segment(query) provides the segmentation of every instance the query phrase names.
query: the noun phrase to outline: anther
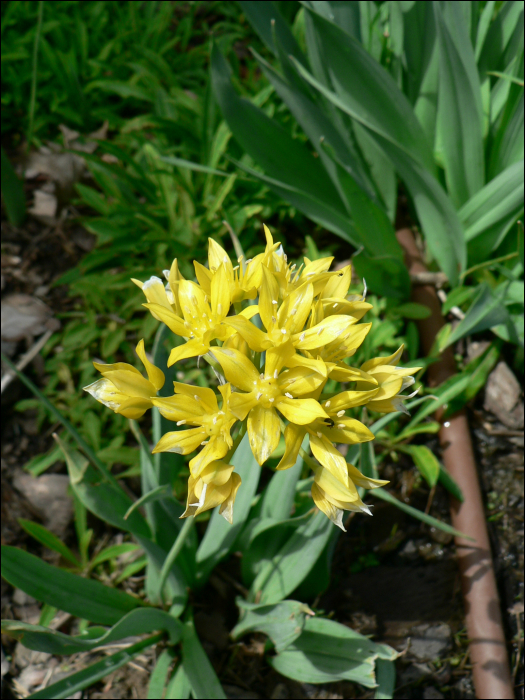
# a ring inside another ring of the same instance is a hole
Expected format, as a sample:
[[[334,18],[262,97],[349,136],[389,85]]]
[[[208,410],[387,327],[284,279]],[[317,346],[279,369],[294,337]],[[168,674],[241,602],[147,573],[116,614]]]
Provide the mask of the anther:
[[[274,372],[274,379],[277,379],[278,377],[278,372],[277,368]]]
[[[341,417],[345,414],[345,410],[340,410],[337,414],[336,413],[337,417]]]
[[[331,403],[331,402],[329,399],[327,402],[326,400],[325,407],[325,408],[329,408],[329,407]]]
[[[197,401],[201,400],[200,399],[198,395],[194,395],[194,399]]]
[[[291,399],[293,399],[293,396],[288,392],[286,392],[285,395],[286,396]]]
[[[187,423],[186,419],[178,421],[177,421],[176,425],[179,426],[183,425]]]
[[[340,424],[337,425],[337,428],[340,429],[344,429],[346,427],[345,424],[340,423]]]
[[[262,392],[258,392],[256,396],[256,400],[258,401],[262,395]]]
[[[215,425],[217,422],[217,418],[215,415],[213,418],[213,424]]]
[[[322,433],[318,431],[317,433],[317,437],[321,439],[323,436],[323,434]]]
[[[302,341],[303,341],[305,337],[305,333],[303,333],[305,332],[301,333],[299,340]]]
[[[272,304],[277,305],[278,301],[276,300],[272,300]]]
[[[270,398],[269,401],[271,403],[273,403],[275,400],[275,398]]]
[[[281,332],[284,336],[287,332],[286,329],[282,328],[281,331]]]

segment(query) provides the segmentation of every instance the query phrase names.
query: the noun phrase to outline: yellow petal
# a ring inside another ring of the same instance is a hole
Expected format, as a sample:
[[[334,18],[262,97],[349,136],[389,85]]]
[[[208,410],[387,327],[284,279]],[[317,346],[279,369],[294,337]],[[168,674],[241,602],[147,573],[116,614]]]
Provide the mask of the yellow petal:
[[[199,284],[208,296],[211,296],[211,291],[212,273],[205,267],[201,264],[194,260],[194,266],[197,280]]]
[[[170,354],[167,365],[169,367],[181,360],[206,354],[210,348],[209,344],[205,344],[199,339],[193,339],[177,347],[173,348]]]
[[[332,497],[342,502],[351,502],[356,501],[359,497],[355,485],[349,480],[345,470],[345,477],[348,484],[343,483],[329,470],[321,466],[314,468],[314,481],[324,492],[326,497]]]
[[[185,455],[194,451],[201,443],[207,434],[201,427],[198,428],[169,432],[163,435],[153,450],[153,454],[161,452],[171,452]]]
[[[212,313],[217,320],[221,320],[227,316],[231,303],[230,287],[226,270],[224,265],[221,265],[212,278],[211,289],[211,301]]]
[[[222,461],[215,461],[210,463],[201,471],[200,476],[204,483],[210,484],[212,483],[216,486],[222,486],[229,480],[234,469],[234,467]]]
[[[334,315],[329,317],[313,327],[299,334],[295,334],[292,339],[295,347],[298,349],[304,349],[308,350],[323,346],[337,338],[357,322],[355,318],[348,316]]]
[[[284,435],[285,439],[285,453],[276,468],[278,470],[284,470],[294,466],[296,462],[306,431],[304,427],[289,423],[286,427]]]
[[[257,405],[249,412],[247,426],[250,445],[257,462],[261,465],[267,460],[277,447],[280,437],[280,421],[274,409],[270,409]]]
[[[291,293],[284,301],[279,310],[277,318],[280,327],[286,327],[291,335],[302,331],[305,323],[311,311],[313,300],[313,286],[307,283],[297,290]]]
[[[123,401],[115,412],[122,415],[127,418],[136,420],[144,415],[145,411],[152,407],[152,401],[138,397],[130,397]]]
[[[360,368],[367,372],[381,365],[395,365],[400,359],[404,349],[403,343],[398,350],[390,356],[386,357],[382,357],[374,358],[364,363]]]
[[[105,378],[109,379],[115,386],[119,392],[123,393],[128,397],[136,397],[147,398],[154,397],[156,393],[155,387],[146,379],[139,374],[126,370],[119,370],[111,372],[104,373]]]
[[[346,466],[346,462],[343,456],[335,447],[329,439],[323,433],[313,434],[310,430],[310,448],[315,458],[340,481],[344,484],[348,485],[348,478]]]
[[[246,317],[244,318],[250,319],[259,313],[258,305],[254,304],[247,307],[240,312],[239,316]]]
[[[196,386],[177,382],[173,382],[174,390],[177,394],[181,394],[203,403],[204,409],[209,412],[214,413],[218,411],[218,406],[216,396],[212,389],[205,387]]]
[[[371,375],[358,368],[352,367],[343,362],[337,362],[336,365],[329,370],[329,378],[339,382],[361,381],[377,386],[377,380]]]
[[[300,425],[305,425],[311,422],[317,418],[324,418],[328,416],[317,401],[313,399],[291,399],[286,397],[282,397],[275,402],[276,407],[290,423],[294,423]]]
[[[378,391],[374,399],[377,401],[382,401],[386,399],[389,399],[395,396],[401,391],[403,384],[403,378],[393,375],[389,380],[384,382],[379,385]]]
[[[266,333],[259,329],[242,315],[238,315],[236,316],[228,317],[225,319],[225,323],[237,331],[247,343],[250,348],[251,349],[257,352],[262,352],[268,348],[271,344]]]
[[[89,393],[98,401],[112,410],[117,411],[119,407],[128,397],[128,396],[118,391],[114,384],[106,378],[102,378],[84,388],[83,390]]]
[[[327,364],[319,357],[316,359],[304,357],[298,353],[295,353],[286,359],[286,365],[291,368],[301,367],[318,374],[325,379],[327,378],[330,368],[336,366],[332,363]]]
[[[184,280],[179,283],[179,300],[185,321],[191,325],[189,326],[194,326],[197,318],[199,324],[204,312],[208,317],[210,313],[209,303],[206,300],[205,292],[196,284],[188,280]]]
[[[113,372],[119,370],[123,370],[127,371],[132,372],[140,376],[142,376],[140,371],[136,368],[129,364],[118,362],[120,363],[106,364],[93,362],[94,367],[104,376],[108,373]]]
[[[204,447],[189,463],[191,473],[195,478],[200,477],[206,481],[202,474],[203,470],[213,461],[220,460],[227,454],[228,446],[222,436],[211,437],[209,441]]]
[[[315,504],[332,522],[346,532],[342,520],[344,513],[342,509],[338,508],[326,499],[321,489],[314,483],[311,489],[311,494]]]
[[[217,348],[213,347],[213,354],[221,366],[225,374],[226,379],[234,386],[244,391],[251,392],[259,378],[259,373],[251,361],[243,354],[236,350],[228,348]]]
[[[390,482],[387,480],[373,479],[362,474],[356,467],[349,463],[347,463],[347,468],[349,477],[356,486],[369,489],[377,488],[385,485]]]
[[[221,515],[231,524],[233,524],[233,508],[237,492],[241,484],[241,478],[238,474],[234,472],[231,476],[231,488],[230,492],[228,496],[222,504],[220,508],[219,513]]]
[[[206,414],[206,410],[202,403],[186,396],[172,396],[164,398],[156,398],[152,399],[153,405],[157,407],[164,418],[171,421],[179,421],[184,420],[190,423],[200,425],[202,421],[202,417]]]
[[[353,317],[357,320],[361,320],[368,310],[372,309],[372,304],[362,301],[350,301],[338,298],[331,297],[329,298],[323,299],[323,309],[325,317],[335,314],[348,315]]]
[[[175,314],[171,309],[169,310],[159,304],[153,303],[142,304],[144,307],[148,308],[154,317],[164,323],[174,333],[179,336],[186,337],[190,335],[190,331],[184,326],[184,321]]]
[[[351,282],[351,278],[352,274],[351,269],[351,265],[347,265],[339,271],[328,280],[324,289],[320,297],[324,299],[331,298],[339,298],[343,300],[347,293]]]
[[[218,270],[223,263],[228,264],[229,261],[230,268],[232,266],[231,261],[227,253],[223,247],[210,237],[208,240],[209,245],[208,254],[208,258],[210,270],[214,271]]]
[[[334,422],[334,427],[327,426],[322,428],[322,432],[327,436],[329,440],[336,443],[353,444],[370,441],[374,439],[374,435],[364,424],[357,420],[344,417],[339,418],[332,416],[331,420]]]
[[[152,363],[147,358],[144,347],[144,341],[142,338],[136,347],[136,351],[144,366],[148,375],[149,380],[158,391],[163,387],[165,380],[164,373]]]
[[[268,332],[274,328],[277,321],[279,286],[273,274],[263,265],[263,277],[259,292],[259,314],[265,327]]]
[[[287,392],[296,395],[301,395],[315,391],[327,379],[321,374],[317,373],[313,368],[298,366],[280,375],[278,379],[278,385],[283,393]]]
[[[378,388],[366,391],[344,391],[330,398],[329,408],[331,414],[336,413],[341,410],[347,409],[353,407],[365,405],[377,394]],[[326,410],[328,410],[328,406],[324,405]]]
[[[170,311],[172,311],[171,305],[168,299],[165,288],[165,284],[159,277],[153,276],[144,283],[134,279],[130,280],[140,287],[145,295],[148,302],[157,304],[164,307]]]
[[[250,411],[257,403],[256,394],[252,392],[246,394],[237,392],[231,394],[229,402],[229,407],[234,416],[235,416],[240,420],[244,420]]]
[[[294,349],[292,344],[289,341],[275,348],[268,349],[266,353],[265,364],[265,371],[264,373],[266,377],[275,377],[275,374],[279,375],[282,369],[287,363],[288,359],[294,354]]]

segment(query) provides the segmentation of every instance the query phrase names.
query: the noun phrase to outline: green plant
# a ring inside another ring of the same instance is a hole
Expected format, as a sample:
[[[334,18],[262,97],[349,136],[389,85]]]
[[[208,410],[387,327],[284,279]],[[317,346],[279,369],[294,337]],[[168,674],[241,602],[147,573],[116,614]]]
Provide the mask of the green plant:
[[[212,51],[212,78],[217,101],[236,139],[264,172],[238,164],[323,227],[337,234],[357,249],[352,262],[374,292],[406,300],[411,284],[395,234],[395,220],[416,222],[423,235],[427,260],[446,274],[451,290],[451,305],[468,306],[464,319],[450,334],[441,336],[445,348],[466,335],[489,329],[503,339],[523,346],[522,233],[515,226],[523,207],[523,2],[486,3],[483,8],[474,3],[303,3],[290,27],[274,3],[245,2],[239,2],[247,17],[280,64],[281,73],[254,50],[259,65],[309,141],[309,147],[247,101],[239,98],[230,81],[230,71],[217,46]],[[408,197],[409,219],[398,209],[398,177]]]
[[[249,590],[248,600],[237,601],[243,617],[232,632],[234,639],[250,631],[264,632],[271,639],[269,662],[287,677],[315,683],[351,679],[390,698],[394,684],[394,649],[371,641],[340,623],[319,617],[304,603],[288,598],[300,585],[318,592],[329,583],[330,554],[338,529],[321,513],[313,514],[308,491],[312,488],[317,505],[342,526],[340,508],[366,510],[354,485],[379,486],[372,443],[350,444],[349,462],[360,460],[361,473],[347,462],[348,484],[327,478],[335,467],[335,454],[327,442],[320,451],[319,430],[331,437],[336,419],[344,422],[353,443],[368,439],[398,417],[396,412],[387,413],[368,429],[354,418],[330,417],[310,438],[318,463],[307,455],[307,442],[301,438],[303,449],[279,452],[277,441],[248,420],[248,435],[240,428],[226,454],[217,443],[205,448],[192,460],[186,512],[176,496],[178,480],[187,473],[183,454],[186,434],[200,431],[173,425],[180,411],[187,417],[181,420],[200,425],[203,419],[189,414],[199,403],[192,394],[207,402],[216,373],[245,381],[228,357],[248,367],[248,356],[260,363],[261,352],[244,347],[236,326],[253,342],[266,336],[266,363],[273,358],[288,366],[295,363],[283,333],[264,333],[246,319],[258,308],[268,330],[272,331],[273,296],[281,297],[276,280],[283,281],[281,324],[290,329],[287,303],[297,301],[302,326],[310,313],[314,282],[318,293],[329,284],[331,294],[317,304],[311,326],[292,335],[299,350],[297,367],[282,375],[299,383],[287,385],[289,391],[301,396],[300,383],[318,382],[322,401],[279,396],[276,404],[293,429],[302,427],[305,412],[329,412],[331,401],[363,399],[380,410],[393,411],[411,371],[384,364],[399,354],[365,363],[363,370],[329,358],[317,337],[319,325],[350,353],[371,328],[335,308],[360,315],[370,307],[360,298],[345,300],[350,270],[326,273],[331,259],[308,261],[305,271],[292,278],[293,270],[270,236],[266,247],[240,280],[225,260],[225,251],[210,241],[211,270],[196,265],[201,284],[209,288],[217,332],[226,340],[221,347],[214,343],[205,354],[213,369],[198,373],[202,386],[181,383],[173,365],[176,359],[204,350],[198,344],[213,341],[211,333],[201,335],[201,320],[183,311],[195,339],[175,345],[163,325],[156,334],[151,363],[141,342],[137,350],[150,379],[124,364],[98,365],[104,377],[88,388],[94,396],[128,418],[139,445],[141,496],[133,501],[113,473],[63,414],[18,370],[18,376],[65,429],[75,447],[56,437],[65,458],[77,507],[76,522],[80,557],[42,526],[24,521],[21,526],[36,540],[60,554],[68,568],[53,567],[19,548],[3,547],[2,574],[6,580],[44,603],[39,626],[13,620],[3,622],[3,630],[32,649],[66,655],[134,635],[148,635],[145,639],[31,696],[62,698],[88,686],[129,661],[144,648],[162,641],[168,646],[159,657],[150,681],[150,697],[160,697],[165,686],[181,697],[226,697],[194,630],[187,592],[204,587],[215,566],[236,549],[242,551],[242,581]],[[169,296],[159,279],[142,286],[151,312],[179,331],[177,313],[199,289],[195,283],[182,281],[175,263],[169,276]],[[134,540],[89,556],[91,532],[86,528],[86,510]],[[107,584],[103,569],[124,553],[142,556],[126,566],[113,583],[125,586],[129,574],[145,567],[144,589],[134,594]],[[320,374],[320,385],[314,367],[378,385],[374,389],[336,393],[334,380]],[[401,502],[379,487],[372,492],[432,526],[457,534],[451,527]],[[81,619],[80,634],[68,635],[48,627],[58,609]],[[199,515],[219,502],[230,522],[235,501],[233,525],[214,510],[202,539],[197,534],[193,517],[181,522],[181,515]],[[240,413],[247,394],[231,394],[223,384],[224,412]],[[149,406],[153,406],[152,431],[153,450],[135,422]],[[261,464],[267,457],[275,472],[260,491]],[[231,299],[240,315],[243,297],[246,315],[228,316],[219,305]],[[260,306],[245,304],[259,290]],[[337,333],[342,327],[352,333],[339,342]],[[318,357],[309,358],[308,348],[318,345]],[[314,478],[306,475],[304,465],[314,468]],[[412,408],[425,401],[424,397],[408,403]],[[167,368],[168,385],[158,365]],[[229,478],[231,489],[220,490]],[[229,461],[225,480],[223,459]],[[205,455],[214,461],[202,466]],[[176,395],[170,396],[174,376]]]

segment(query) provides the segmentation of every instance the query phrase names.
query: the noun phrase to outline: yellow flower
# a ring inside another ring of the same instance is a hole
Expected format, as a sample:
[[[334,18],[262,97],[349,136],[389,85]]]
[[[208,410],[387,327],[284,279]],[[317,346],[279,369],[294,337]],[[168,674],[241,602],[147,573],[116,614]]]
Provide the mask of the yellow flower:
[[[259,464],[263,464],[278,446],[281,430],[277,410],[292,423],[303,425],[311,422],[317,418],[329,418],[326,413],[314,398],[295,398],[313,392],[324,380],[323,376],[307,368],[299,367],[281,372],[287,356],[278,349],[267,350],[265,370],[261,373],[245,355],[238,351],[230,348],[214,348],[213,353],[223,370],[226,378],[234,386],[246,393],[231,393],[229,405],[232,412],[240,421],[248,417],[247,426],[251,449]]]
[[[144,378],[136,368],[126,363],[102,364],[94,362],[94,367],[102,373],[104,377],[83,389],[89,393],[98,401],[104,404],[116,413],[119,413],[130,419],[139,419],[153,404],[153,399],[164,384],[165,378],[163,372],[148,360],[144,348],[144,341],[140,340],[136,348],[136,352],[144,365],[149,379]]]
[[[177,259],[174,259],[170,270],[164,270],[164,274],[168,282],[167,286],[157,277],[153,276],[144,283],[138,280],[132,278],[131,281],[135,283],[141,289],[145,295],[149,304],[158,304],[180,316],[181,310],[178,295],[178,285],[180,281],[184,279],[178,268]],[[162,321],[162,318],[156,315],[154,311],[150,309],[151,313],[157,320]]]
[[[360,368],[365,372],[379,385],[379,390],[368,405],[369,408],[381,413],[386,413],[398,411],[409,414],[402,401],[412,398],[418,390],[407,396],[400,395],[405,388],[413,385],[415,381],[411,375],[420,370],[420,367],[403,368],[394,365],[401,356],[404,348],[403,344],[395,353],[388,357],[375,358],[364,363]],[[357,383],[359,389],[370,388],[366,380]]]
[[[199,427],[183,430],[169,432],[162,436],[152,453],[165,452],[172,452],[185,455],[191,453],[201,445],[205,448],[189,462],[191,474],[197,480],[210,463],[224,458],[233,442],[229,432],[237,419],[230,411],[229,404],[231,389],[229,384],[218,386],[222,398],[222,407],[219,409],[215,393],[210,389],[174,382],[175,396],[155,399],[153,403],[167,420],[177,421],[177,425],[190,425]]]
[[[198,515],[221,504],[219,512],[231,525],[233,521],[233,506],[238,489],[241,484],[241,478],[238,474],[233,472],[234,467],[221,461],[216,461],[208,464],[198,478],[190,476],[188,482],[188,493],[186,509],[181,518]]]
[[[352,407],[368,404],[380,389],[376,388],[369,391],[344,391],[321,404],[328,417],[321,419],[317,419],[305,426],[295,425],[291,423],[285,429],[285,453],[276,468],[280,470],[288,469],[295,464],[304,436],[308,433],[310,437],[310,447],[315,458],[336,477],[346,481],[346,463],[344,458],[333,443],[353,444],[365,442],[374,439],[373,433],[360,421],[346,417],[345,410]]]
[[[205,354],[209,351],[211,342],[215,339],[225,340],[233,334],[234,330],[223,323],[231,306],[231,296],[225,266],[221,265],[212,278],[210,298],[196,283],[186,280],[181,280],[178,284],[178,300],[180,304],[183,317],[179,316],[165,306],[155,302],[144,304],[157,318],[166,324],[175,334],[185,338],[189,338],[188,342],[173,349],[170,354],[168,362],[168,367],[180,360]]]
[[[278,348],[286,357],[286,366],[291,367],[305,366],[312,369],[327,377],[327,369],[324,362],[315,358],[310,354],[310,358],[297,354],[297,350],[306,351],[315,350],[337,339],[341,334],[348,333],[350,327],[358,320],[351,316],[333,315],[308,328],[303,328],[311,312],[314,296],[314,287],[311,283],[304,284],[287,296],[283,302],[279,305],[279,287],[275,276],[263,266],[263,277],[259,292],[259,302],[257,310],[267,331],[260,330],[243,315],[226,318],[226,323],[244,338],[253,351],[262,352],[271,348]],[[251,306],[252,314],[255,310]]]
[[[357,486],[370,489],[386,485],[388,481],[372,479],[364,476],[359,470],[349,463],[345,463],[346,467],[346,478],[340,479],[336,477],[328,470],[321,467],[314,467],[314,483],[311,490],[313,500],[318,508],[327,515],[332,522],[345,531],[342,520],[344,510],[363,512],[371,515],[369,508],[363,503],[357,491]]]
[[[260,285],[262,277],[262,262],[265,254],[260,254],[251,260],[244,261],[241,255],[238,259],[238,265],[233,267],[231,260],[225,250],[213,239],[209,238],[209,250],[208,255],[209,269],[194,260],[194,265],[197,279],[201,287],[207,295],[211,296],[211,283],[214,275],[223,264],[230,289],[231,302],[236,303],[248,299],[254,299],[257,295],[257,290]]]

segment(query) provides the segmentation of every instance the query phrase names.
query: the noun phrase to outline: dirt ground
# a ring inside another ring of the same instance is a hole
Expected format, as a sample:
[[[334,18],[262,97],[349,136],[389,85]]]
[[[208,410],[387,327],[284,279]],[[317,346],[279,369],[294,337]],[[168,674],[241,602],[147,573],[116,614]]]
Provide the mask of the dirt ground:
[[[422,525],[388,504],[376,501],[373,518],[352,517],[347,533],[338,538],[333,558],[331,583],[326,591],[309,601],[316,609],[378,641],[386,641],[401,652],[397,665],[396,698],[474,698],[454,545],[449,536]],[[469,413],[492,542],[511,665],[518,698],[523,698],[523,430],[510,428],[484,406],[486,396],[481,391]],[[292,682],[276,673],[265,660],[265,637],[253,634],[234,644],[228,636],[238,617],[234,602],[240,591],[239,559],[235,555],[218,567],[205,588],[192,600],[197,631],[229,698],[370,698],[375,694],[349,682],[317,686]],[[48,488],[39,501],[27,486],[28,478],[20,469],[30,458],[50,448],[55,426],[48,424],[38,431],[32,412],[20,413],[11,410],[15,402],[30,395],[15,379],[2,396],[3,420],[1,458],[2,502],[2,543],[24,548],[56,564],[51,555],[27,536],[16,520],[20,517],[46,522],[46,512],[62,510],[64,539],[68,545],[74,542],[71,505],[68,501],[66,471],[59,463],[47,470]],[[81,228],[63,223],[47,226],[30,218],[22,231],[2,223],[2,294],[21,293],[39,298],[55,313],[69,309],[73,302],[61,288],[52,288],[52,281],[77,262],[93,242]],[[55,682],[63,675],[82,668],[103,654],[115,653],[115,646],[94,654],[80,654],[60,659],[29,651],[2,636],[2,697],[25,697],[46,681]],[[150,650],[75,698],[146,698],[149,676],[162,647]],[[420,484],[413,466],[402,459],[396,465],[384,461],[380,475],[391,480],[390,490],[411,505],[424,510],[428,503],[428,489]],[[39,609],[35,601],[2,581],[2,617],[38,622]],[[447,493],[438,485],[430,506],[429,514],[449,522]],[[26,370],[38,384],[45,381],[43,360],[37,355]],[[33,341],[30,337],[17,342],[9,350],[16,361]],[[118,533],[110,529],[96,535],[117,543]],[[59,622],[63,631],[71,631],[71,621],[67,615]],[[437,441],[427,443],[438,454]],[[140,576],[130,582],[140,587]]]

